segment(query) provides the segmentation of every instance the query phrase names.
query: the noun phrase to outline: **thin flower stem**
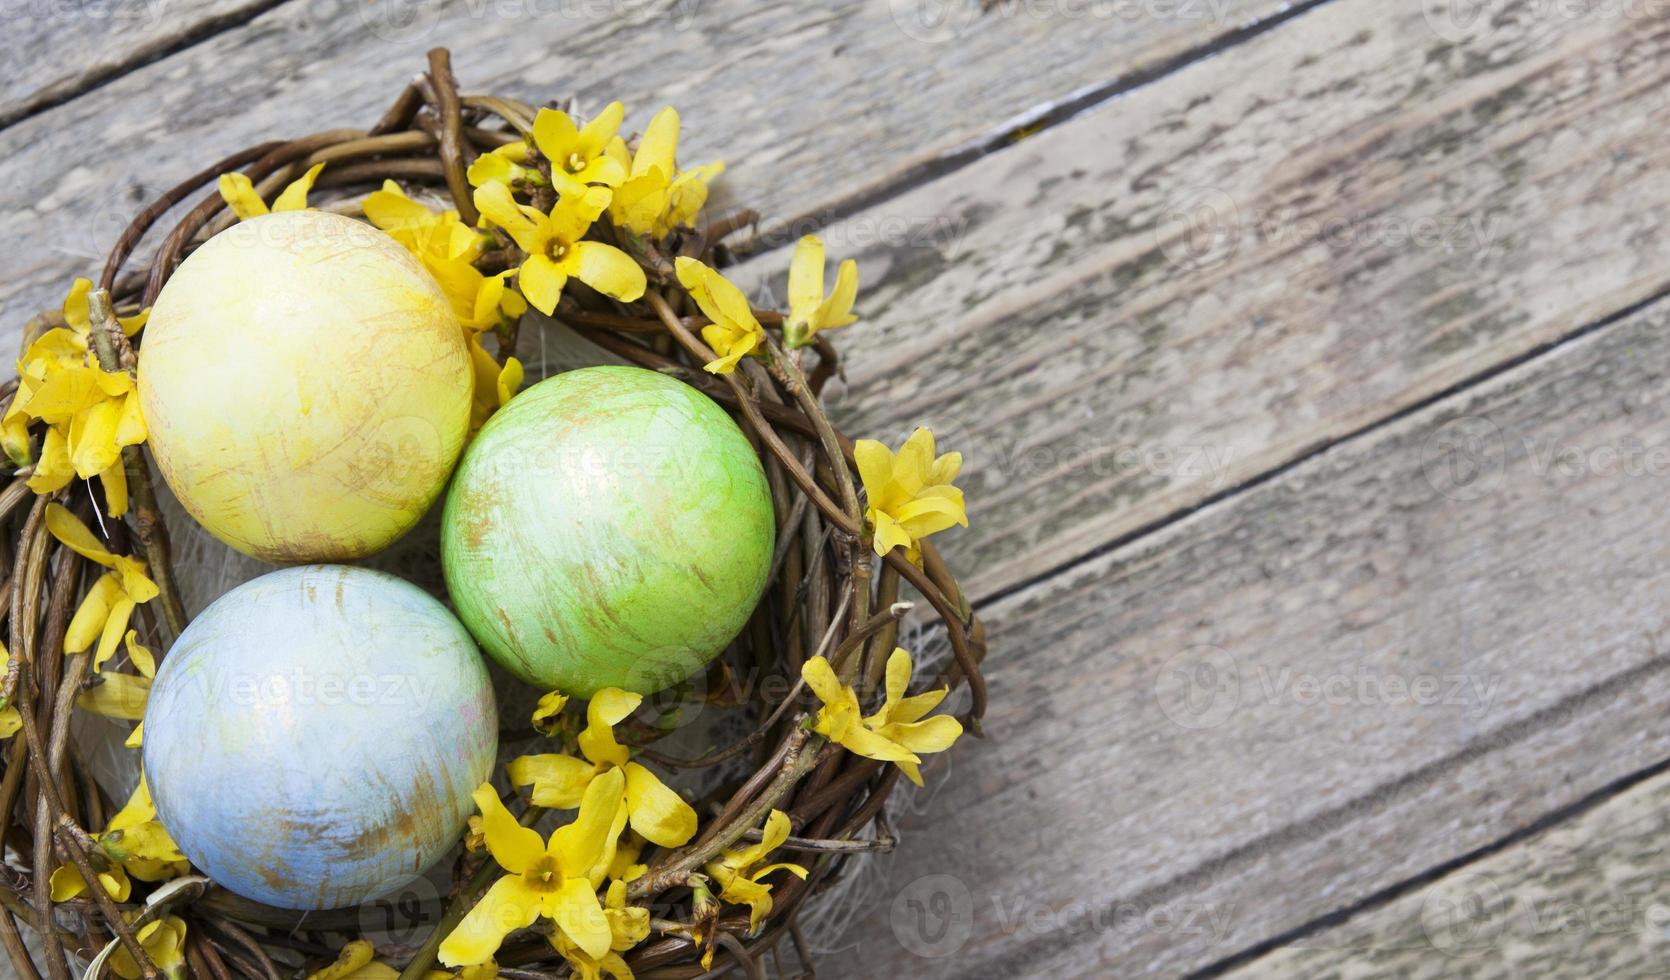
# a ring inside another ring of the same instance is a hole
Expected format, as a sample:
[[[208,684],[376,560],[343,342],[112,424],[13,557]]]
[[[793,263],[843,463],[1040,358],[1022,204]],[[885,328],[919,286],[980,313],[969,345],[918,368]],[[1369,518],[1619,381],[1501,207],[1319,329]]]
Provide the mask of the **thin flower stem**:
[[[889,853],[896,847],[896,841],[890,837],[865,840],[819,839],[791,836],[780,845],[781,849],[822,853]],[[752,829],[744,833],[742,839],[757,844],[764,839],[760,829]]]

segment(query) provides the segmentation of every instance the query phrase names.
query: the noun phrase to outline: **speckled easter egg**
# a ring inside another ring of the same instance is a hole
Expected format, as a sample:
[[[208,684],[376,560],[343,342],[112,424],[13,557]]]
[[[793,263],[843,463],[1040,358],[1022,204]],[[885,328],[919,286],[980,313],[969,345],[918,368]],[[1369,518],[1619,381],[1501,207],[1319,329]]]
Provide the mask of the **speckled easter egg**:
[[[153,455],[170,488],[193,517],[216,537],[241,552],[276,563],[349,560],[381,550],[413,526],[438,496],[466,439],[473,373],[460,326],[435,280],[394,239],[365,223],[321,211],[291,211],[254,218],[217,234],[186,259],[159,294],[142,340],[137,383]]]
[[[461,619],[495,660],[528,683],[585,697],[608,685],[647,694],[677,683],[708,663],[745,625],[765,586],[776,538],[772,502],[760,461],[740,429],[717,404],[690,386],[658,373],[634,367],[606,366],[566,372],[526,389],[490,419],[465,453],[448,494],[443,518],[442,555],[447,587]]]
[[[272,906],[318,910],[351,905],[399,886],[440,858],[457,839],[473,809],[471,792],[489,777],[497,748],[497,719],[487,668],[469,634],[442,604],[415,586],[382,572],[348,566],[314,565],[280,570],[241,585],[214,602],[186,628],[159,668],[149,697],[143,744],[144,769],[160,820],[192,863],[228,890]]]

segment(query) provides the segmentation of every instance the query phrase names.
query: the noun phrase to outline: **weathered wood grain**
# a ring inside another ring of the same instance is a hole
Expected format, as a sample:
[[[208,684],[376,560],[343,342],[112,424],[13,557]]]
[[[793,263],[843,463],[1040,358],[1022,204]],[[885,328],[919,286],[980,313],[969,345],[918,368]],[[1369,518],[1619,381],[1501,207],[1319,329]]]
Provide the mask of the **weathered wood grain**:
[[[0,64],[7,66],[0,78],[0,128],[35,111],[61,102],[209,32],[246,19],[282,0],[195,0],[189,3],[166,0],[14,0],[5,7],[4,31],[0,31]]]
[[[1633,978],[1663,977],[1670,958],[1670,776],[1658,775],[1599,805],[1331,930],[1270,954],[1227,976],[1242,980],[1258,977],[1445,978],[1511,978],[1538,976]]]
[[[1670,754],[1670,727],[1661,708],[1670,691],[1670,619],[1661,600],[1670,584],[1670,533],[1661,505],[1670,471],[1670,303],[1665,302],[1310,459],[1222,503],[990,606],[991,739],[961,749],[900,829],[904,839],[876,908],[820,976],[1167,976],[1207,966],[1489,843]]]
[[[945,536],[945,548],[978,597],[1046,573],[1627,305],[1670,287],[1670,188],[1659,162],[1670,157],[1670,20],[1550,16],[1546,4],[1505,4],[1443,38],[1419,5],[1342,0],[827,230],[831,254],[859,257],[863,322],[843,335],[852,385],[841,419],[852,432],[902,434],[929,421],[947,445],[964,450],[973,531]],[[784,256],[762,256],[752,271],[782,295]]]
[[[171,57],[139,69],[62,106],[0,131],[1,234],[36,247],[5,250],[0,266],[0,350],[29,315],[60,300],[70,278],[94,265],[142,203],[208,162],[256,142],[341,126],[370,126],[424,62],[427,47],[448,44],[464,89],[545,99],[573,96],[592,108],[613,97],[627,101],[629,125],[642,125],[661,104],[675,103],[685,116],[687,162],[726,158],[731,189],[770,222],[823,213],[1009,129],[1083,91],[1205,45],[1285,6],[1278,0],[1187,0],[1154,17],[1121,5],[1083,5],[1051,14],[1011,5],[924,32],[907,0],[850,0],[818,4],[612,0],[546,3],[410,0],[295,0]]]

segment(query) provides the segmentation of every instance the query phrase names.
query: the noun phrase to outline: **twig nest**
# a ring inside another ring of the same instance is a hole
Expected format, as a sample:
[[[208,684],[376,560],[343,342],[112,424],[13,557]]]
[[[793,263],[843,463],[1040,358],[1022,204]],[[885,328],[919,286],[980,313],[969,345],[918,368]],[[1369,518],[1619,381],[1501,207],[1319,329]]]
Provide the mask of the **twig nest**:
[[[772,562],[776,531],[770,494],[759,459],[738,426],[711,399],[678,380],[639,367],[607,366],[568,372],[527,389],[491,419],[465,453],[447,497],[442,534],[443,568],[458,615],[492,656],[514,674],[538,686],[586,698],[607,686],[647,694],[678,683],[709,662],[740,631],[757,605]]]
[[[248,220],[216,235],[188,258],[168,281],[154,305],[139,359],[138,385],[154,457],[169,486],[194,518],[220,540],[249,555],[280,563],[349,560],[377,552],[411,528],[437,498],[467,436],[472,372],[469,352],[446,298],[423,266],[389,236],[361,222],[320,211],[289,211]]]
[[[457,840],[472,809],[471,792],[490,776],[497,746],[497,720],[489,677],[469,635],[441,604],[417,587],[384,573],[362,568],[319,565],[280,570],[244,584],[216,600],[182,634],[156,676],[145,717],[144,768],[158,815],[191,862],[229,890],[273,906],[319,910],[357,903],[421,873]]]

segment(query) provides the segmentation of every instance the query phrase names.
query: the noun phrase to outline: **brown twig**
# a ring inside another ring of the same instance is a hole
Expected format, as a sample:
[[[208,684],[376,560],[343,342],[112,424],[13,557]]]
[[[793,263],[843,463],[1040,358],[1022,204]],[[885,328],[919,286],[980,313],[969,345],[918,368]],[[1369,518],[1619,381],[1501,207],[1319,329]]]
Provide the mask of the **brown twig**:
[[[434,107],[441,119],[440,153],[445,172],[445,179],[461,219],[467,225],[474,225],[479,217],[466,176],[467,161],[462,132],[463,127],[462,110],[451,67],[449,50],[437,47],[428,52],[429,76],[437,101]]]

